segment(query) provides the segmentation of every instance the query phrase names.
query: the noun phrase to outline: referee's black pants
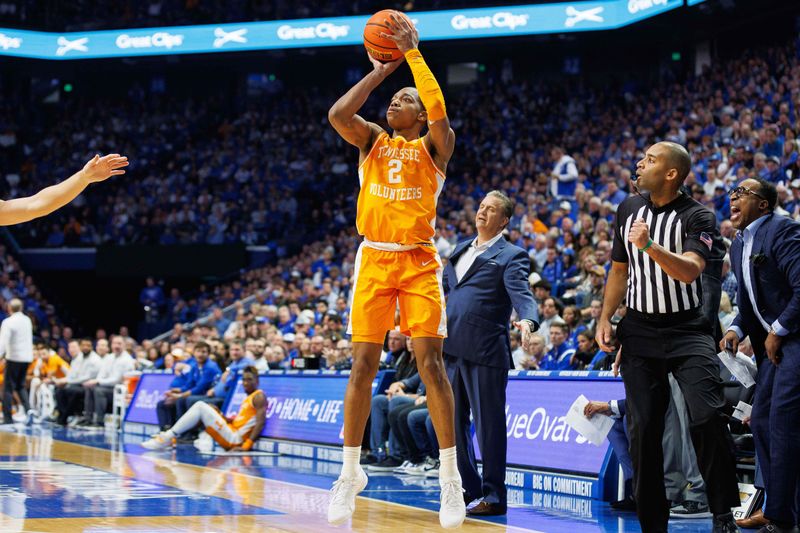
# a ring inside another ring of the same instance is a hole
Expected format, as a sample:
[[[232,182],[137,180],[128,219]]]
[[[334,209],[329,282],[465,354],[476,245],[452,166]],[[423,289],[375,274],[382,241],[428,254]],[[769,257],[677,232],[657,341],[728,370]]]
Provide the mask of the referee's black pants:
[[[670,504],[665,495],[662,439],[664,431],[665,417],[670,397],[668,374],[672,373],[682,390],[689,414],[691,435],[701,473],[705,483],[710,510],[716,515],[727,513],[740,504],[733,442],[727,427],[727,418],[723,413],[724,400],[715,349],[707,320],[701,316],[670,325],[630,310],[618,329],[622,346],[622,372],[627,398],[627,420],[630,437],[630,450],[634,471],[633,484],[640,524],[644,533],[667,532]]]
[[[30,363],[24,362],[19,362],[6,360],[4,380],[3,409],[4,423],[11,424],[12,420],[13,393],[16,391],[22,404],[23,413],[26,414],[29,409],[28,394],[25,389],[27,369]]]

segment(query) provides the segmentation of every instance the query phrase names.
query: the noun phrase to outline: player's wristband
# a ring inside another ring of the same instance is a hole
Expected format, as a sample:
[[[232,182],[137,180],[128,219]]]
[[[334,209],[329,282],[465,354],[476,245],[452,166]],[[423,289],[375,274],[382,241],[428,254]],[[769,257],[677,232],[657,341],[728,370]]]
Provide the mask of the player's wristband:
[[[640,252],[644,252],[653,245],[653,241],[652,239],[648,239],[648,241],[646,245],[642,248],[639,249]]]
[[[243,450],[248,451],[252,449],[254,443],[251,439],[247,438],[241,446]]]

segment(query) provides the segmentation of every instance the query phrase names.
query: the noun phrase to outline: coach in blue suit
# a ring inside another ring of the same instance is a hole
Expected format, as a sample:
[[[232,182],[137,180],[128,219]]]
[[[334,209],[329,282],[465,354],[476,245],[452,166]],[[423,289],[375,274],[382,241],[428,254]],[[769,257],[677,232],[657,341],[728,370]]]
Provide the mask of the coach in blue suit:
[[[761,179],[747,179],[731,191],[731,222],[740,232],[731,247],[731,264],[738,282],[739,313],[719,345],[723,349],[727,346],[735,352],[741,339],[749,335],[757,359],[758,374],[751,422],[758,460],[763,472],[767,495],[764,517],[772,523],[771,529],[761,528],[765,532],[797,531],[798,511],[795,501],[797,484],[800,480],[800,349],[800,224],[772,212],[777,202],[777,192],[774,185]]]
[[[447,301],[448,336],[444,343],[445,364],[454,395],[456,440],[458,465],[468,501],[472,502],[466,513],[473,515],[505,515],[507,504],[505,482],[506,454],[505,392],[509,370],[512,366],[508,327],[513,305],[521,319],[514,324],[522,333],[523,346],[529,346],[531,334],[538,328],[538,311],[528,284],[530,259],[524,250],[505,241],[501,235],[513,213],[513,204],[508,197],[497,191],[491,191],[481,203],[476,216],[477,237],[461,243],[456,247],[444,272]],[[470,408],[472,412],[483,463],[483,477],[478,472],[471,436]]]

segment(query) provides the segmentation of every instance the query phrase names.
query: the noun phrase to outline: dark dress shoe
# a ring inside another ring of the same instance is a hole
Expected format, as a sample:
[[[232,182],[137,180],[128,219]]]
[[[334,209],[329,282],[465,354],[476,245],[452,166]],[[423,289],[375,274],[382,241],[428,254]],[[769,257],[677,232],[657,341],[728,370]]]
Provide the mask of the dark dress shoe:
[[[616,501],[610,503],[610,505],[614,510],[621,511],[629,511],[634,512],[638,509],[636,503],[632,496],[627,496],[625,499]]]
[[[475,505],[467,509],[467,515],[474,516],[490,516],[505,515],[507,511],[506,506],[498,503],[491,503],[481,500]]]
[[[736,525],[741,528],[750,529],[758,529],[769,524],[771,522],[764,517],[762,509],[756,509],[748,518],[740,519],[736,520]]]
[[[758,530],[758,533],[798,533],[800,530],[799,526],[785,527],[781,527],[772,523],[768,523],[770,524],[765,525]]]

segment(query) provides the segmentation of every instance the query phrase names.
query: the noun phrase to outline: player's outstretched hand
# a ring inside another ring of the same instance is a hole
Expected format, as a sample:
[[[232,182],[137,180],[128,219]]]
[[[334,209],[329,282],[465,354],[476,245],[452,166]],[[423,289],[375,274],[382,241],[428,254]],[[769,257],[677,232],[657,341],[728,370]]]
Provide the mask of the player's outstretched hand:
[[[391,30],[393,34],[381,33],[380,37],[394,41],[400,51],[404,54],[408,51],[417,48],[419,44],[419,35],[417,30],[411,22],[405,17],[393,13],[386,20],[386,24]]]
[[[109,154],[100,158],[99,154],[87,162],[82,171],[84,176],[89,183],[104,181],[111,176],[124,174],[125,170],[119,170],[129,165],[127,157],[116,154]]]

